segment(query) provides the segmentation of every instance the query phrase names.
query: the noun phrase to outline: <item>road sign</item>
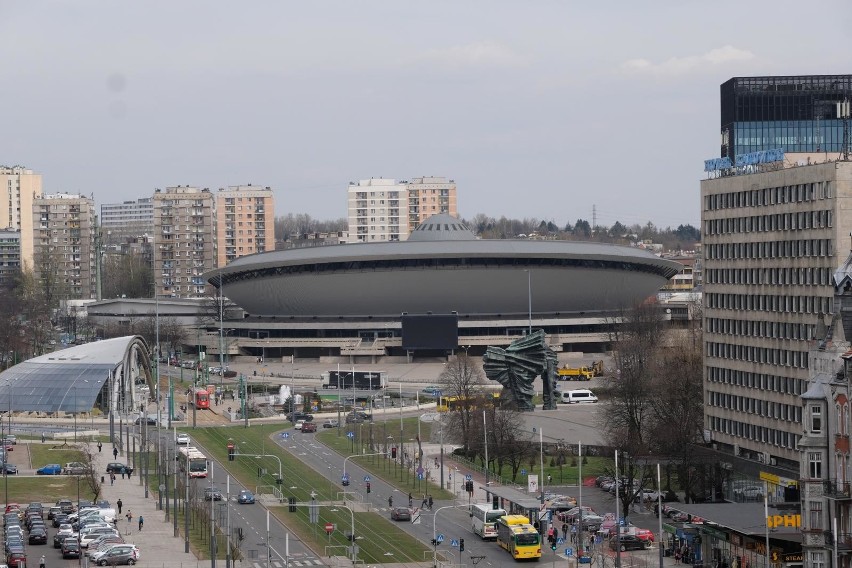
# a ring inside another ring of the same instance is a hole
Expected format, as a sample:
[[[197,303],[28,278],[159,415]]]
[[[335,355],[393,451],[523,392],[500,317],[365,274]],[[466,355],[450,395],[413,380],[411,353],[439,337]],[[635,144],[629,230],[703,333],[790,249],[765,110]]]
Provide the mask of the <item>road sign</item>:
[[[417,475],[417,479],[419,480],[423,480],[424,479],[424,475],[422,473],[418,473]]]
[[[444,541],[445,537],[443,534],[438,534],[436,538],[436,542],[438,543],[442,543]]]
[[[465,480],[468,481],[472,481],[472,475],[470,474],[466,474],[465,476]]]
[[[411,522],[413,524],[421,524],[421,515],[419,509],[415,509],[415,510],[412,515]]]
[[[290,433],[286,432],[284,432],[279,436],[283,439],[287,439],[290,437]]]
[[[334,531],[335,527],[333,523],[326,523],[325,525],[325,529],[328,534],[332,533]]]
[[[354,438],[355,435],[354,432],[348,432],[347,435],[347,437],[351,439]]]
[[[451,546],[454,547],[458,547],[459,545],[459,543],[457,539],[451,539]]]
[[[367,476],[364,476],[364,482],[370,482],[371,480],[370,476],[369,475],[365,475]]]
[[[527,475],[527,470],[525,469],[521,469],[520,473],[522,474],[520,475]]]
[[[314,405],[315,406],[311,406],[311,408],[312,412],[316,412],[318,411],[318,407]]]
[[[562,537],[558,537],[557,540],[557,544],[559,545],[564,544],[564,538]]]
[[[421,466],[417,468],[416,472],[418,475],[422,475],[424,472],[424,470],[422,466]]]
[[[565,555],[568,556],[573,556],[573,548],[566,548],[565,551]]]
[[[341,480],[345,482],[349,480],[349,476],[348,474],[344,474],[341,479]]]

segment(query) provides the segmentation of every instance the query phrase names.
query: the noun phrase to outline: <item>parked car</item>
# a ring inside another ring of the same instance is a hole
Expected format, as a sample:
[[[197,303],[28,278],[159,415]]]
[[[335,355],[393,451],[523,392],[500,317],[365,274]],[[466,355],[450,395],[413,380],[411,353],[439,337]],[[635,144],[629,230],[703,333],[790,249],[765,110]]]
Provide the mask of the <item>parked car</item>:
[[[41,525],[37,525],[32,527],[30,531],[28,539],[28,543],[32,545],[35,544],[47,544],[47,531],[43,524]]]
[[[324,422],[322,426],[325,429],[337,428],[339,425],[339,423],[337,419],[329,419]]]
[[[431,396],[436,396],[438,392],[442,391],[441,390],[441,387],[436,386],[432,385],[430,385],[423,388],[422,392]]]
[[[26,553],[22,550],[17,551],[12,551],[7,553],[6,560],[6,564],[11,568],[22,568],[27,565],[27,558]]]
[[[102,553],[100,551],[92,556],[92,561],[98,565],[102,566],[129,565],[134,565],[139,558],[139,550],[135,545],[129,544],[122,544],[110,548]]]
[[[643,540],[635,535],[621,535],[620,538],[612,537],[609,542],[609,546],[611,550],[617,550],[620,544],[620,551],[633,550],[641,550],[649,547],[650,543]]]
[[[41,475],[60,475],[62,472],[62,468],[60,464],[48,464],[36,470],[36,474]]]
[[[190,438],[188,434],[182,432],[177,434],[175,441],[177,445],[189,445],[190,443]]]
[[[391,512],[391,520],[398,521],[410,521],[411,517],[410,510],[405,507],[394,507]]]
[[[61,552],[63,559],[76,558],[80,558],[80,546],[76,539],[70,538],[66,538],[61,547]]]
[[[68,524],[68,515],[60,512],[55,514],[52,521],[53,527],[56,528],[60,527],[64,524]]]
[[[238,496],[238,503],[243,504],[255,504],[255,496],[251,491],[247,490],[241,490]]]
[[[116,462],[112,462],[107,465],[106,470],[107,473],[113,473],[120,474],[121,472],[130,474],[135,470],[130,466],[122,463]]]
[[[69,475],[81,475],[85,474],[88,468],[84,463],[80,462],[69,462],[71,463],[66,463],[63,469],[63,473]]]
[[[53,548],[61,548],[62,544],[66,538],[75,538],[76,540],[77,535],[74,531],[70,524],[64,524],[59,527],[59,531],[54,535],[53,544]]]
[[[6,434],[3,438],[3,441],[15,445],[17,444],[17,439],[15,435],[10,434]]]
[[[304,422],[301,428],[301,432],[306,433],[314,433],[317,431],[317,427],[316,423],[310,422]]]
[[[760,486],[747,486],[735,488],[733,492],[735,499],[746,500],[759,500],[763,498],[763,488]]]

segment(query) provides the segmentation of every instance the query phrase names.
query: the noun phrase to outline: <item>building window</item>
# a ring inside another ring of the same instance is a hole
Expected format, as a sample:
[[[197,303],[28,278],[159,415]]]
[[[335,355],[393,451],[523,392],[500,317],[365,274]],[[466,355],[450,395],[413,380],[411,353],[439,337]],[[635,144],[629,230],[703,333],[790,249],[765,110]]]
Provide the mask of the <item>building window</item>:
[[[808,452],[809,470],[809,475],[810,479],[822,479],[821,468],[821,462],[822,464],[821,455],[819,452]]]
[[[811,410],[811,433],[821,433],[822,427],[821,406],[812,406],[810,410]]]
[[[823,527],[822,501],[811,501],[809,504],[809,528],[812,530],[821,530]]]
[[[810,564],[812,568],[825,568],[825,555],[823,551],[810,551]]]

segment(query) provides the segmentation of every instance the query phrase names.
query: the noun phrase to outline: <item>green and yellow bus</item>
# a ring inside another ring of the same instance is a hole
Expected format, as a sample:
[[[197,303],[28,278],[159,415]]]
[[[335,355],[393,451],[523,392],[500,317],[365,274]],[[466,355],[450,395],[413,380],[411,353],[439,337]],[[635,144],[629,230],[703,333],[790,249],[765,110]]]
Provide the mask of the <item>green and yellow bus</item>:
[[[515,560],[530,559],[538,560],[542,555],[541,538],[536,528],[531,525],[528,518],[522,515],[506,515],[497,520],[497,544],[510,553]]]

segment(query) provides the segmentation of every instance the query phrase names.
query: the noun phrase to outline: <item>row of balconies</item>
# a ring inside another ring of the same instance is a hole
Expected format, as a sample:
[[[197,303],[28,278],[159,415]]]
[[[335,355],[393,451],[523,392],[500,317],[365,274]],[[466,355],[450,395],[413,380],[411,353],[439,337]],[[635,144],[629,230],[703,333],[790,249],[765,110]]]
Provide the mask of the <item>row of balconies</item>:
[[[852,550],[852,534],[848,533],[838,533],[836,543],[837,551],[848,551]],[[825,546],[831,547],[835,547],[834,534],[830,531],[824,531]],[[802,532],[807,532],[804,528]]]

